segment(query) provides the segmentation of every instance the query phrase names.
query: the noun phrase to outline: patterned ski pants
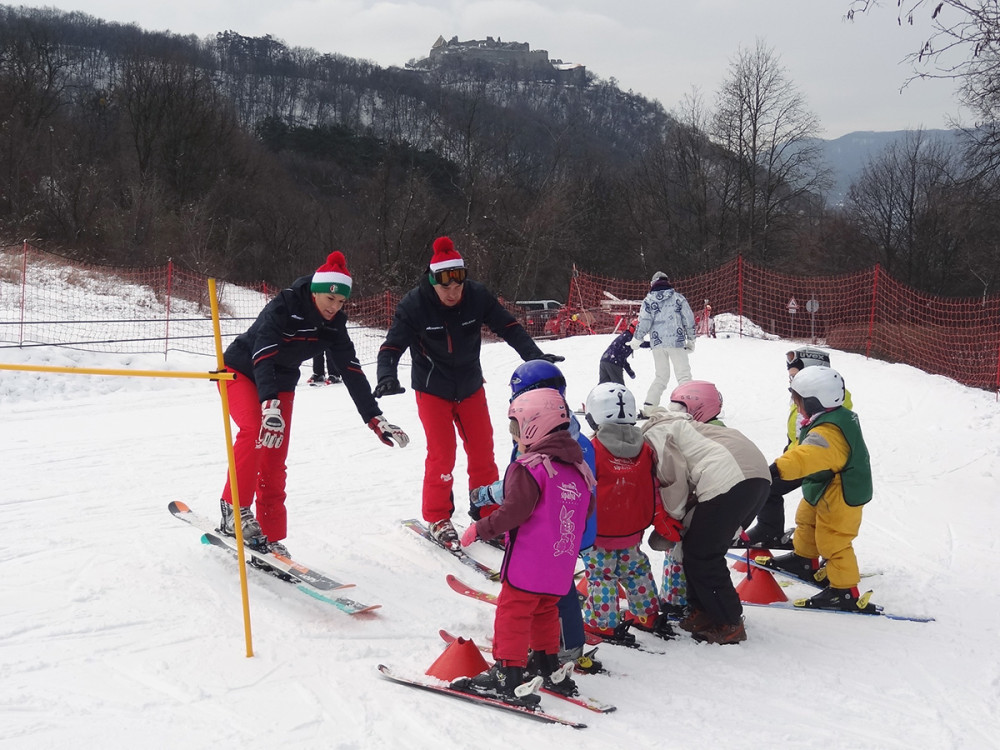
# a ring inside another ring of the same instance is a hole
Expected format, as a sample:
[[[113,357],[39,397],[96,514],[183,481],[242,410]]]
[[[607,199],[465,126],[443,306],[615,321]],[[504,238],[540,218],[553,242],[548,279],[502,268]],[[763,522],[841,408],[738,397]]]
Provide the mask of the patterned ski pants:
[[[656,587],[648,556],[637,545],[622,549],[605,549],[595,546],[580,554],[586,570],[588,597],[584,607],[584,621],[593,627],[614,628],[620,623],[619,608],[619,583],[627,600],[629,610],[637,617],[657,614],[659,610]]]

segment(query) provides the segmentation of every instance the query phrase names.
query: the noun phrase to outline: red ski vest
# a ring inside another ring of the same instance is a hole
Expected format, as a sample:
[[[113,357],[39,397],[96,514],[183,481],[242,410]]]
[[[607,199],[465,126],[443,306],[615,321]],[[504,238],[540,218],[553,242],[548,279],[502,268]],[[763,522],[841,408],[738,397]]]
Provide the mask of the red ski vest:
[[[597,488],[597,535],[604,537],[622,537],[641,532],[647,528],[652,522],[656,499],[654,451],[646,442],[636,458],[624,458],[612,455],[597,437],[591,439],[595,451]]]

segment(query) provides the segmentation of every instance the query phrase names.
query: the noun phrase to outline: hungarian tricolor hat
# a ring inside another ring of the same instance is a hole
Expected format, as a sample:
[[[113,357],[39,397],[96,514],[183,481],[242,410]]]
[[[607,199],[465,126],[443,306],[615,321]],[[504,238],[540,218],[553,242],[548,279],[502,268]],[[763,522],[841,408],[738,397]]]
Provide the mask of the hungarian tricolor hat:
[[[348,272],[344,255],[339,251],[334,251],[327,258],[326,262],[317,269],[313,275],[311,285],[311,291],[316,294],[339,294],[347,298],[351,295],[352,279]]]

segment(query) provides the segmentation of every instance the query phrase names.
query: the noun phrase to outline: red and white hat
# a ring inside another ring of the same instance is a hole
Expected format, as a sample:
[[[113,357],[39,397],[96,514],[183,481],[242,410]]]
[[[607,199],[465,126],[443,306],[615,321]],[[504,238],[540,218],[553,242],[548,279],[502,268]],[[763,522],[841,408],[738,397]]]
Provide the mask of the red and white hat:
[[[464,261],[460,254],[454,249],[454,245],[451,239],[445,235],[436,239],[433,244],[433,248],[434,252],[429,265],[429,270],[433,273],[446,270],[465,267]]]
[[[315,294],[339,294],[347,298],[351,295],[352,279],[348,272],[344,255],[339,251],[333,251],[327,258],[326,262],[314,272],[311,284],[311,291]]]

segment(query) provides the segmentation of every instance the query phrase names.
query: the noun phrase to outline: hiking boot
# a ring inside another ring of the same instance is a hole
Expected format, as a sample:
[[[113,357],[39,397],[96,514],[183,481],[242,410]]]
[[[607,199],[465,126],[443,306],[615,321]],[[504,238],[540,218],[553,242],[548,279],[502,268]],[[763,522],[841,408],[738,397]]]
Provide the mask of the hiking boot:
[[[584,628],[585,632],[598,636],[604,641],[614,644],[622,645],[630,647],[634,646],[636,642],[635,636],[628,632],[629,626],[628,622],[623,622],[614,628],[607,628],[594,626],[584,622]]]
[[[692,608],[688,613],[678,624],[681,629],[692,634],[696,633],[715,626],[715,623],[707,613],[697,608]]]
[[[451,683],[452,689],[470,692],[526,707],[534,707],[540,703],[540,696],[536,693],[543,680],[540,676],[525,682],[525,670],[518,666],[504,666],[498,661],[490,669],[471,678],[460,678]]]
[[[240,513],[243,541],[246,546],[267,551],[267,539],[263,532],[250,507],[240,507]],[[220,505],[222,518],[220,523],[219,530],[222,534],[232,537],[236,536],[234,521],[234,515],[232,505],[224,500],[220,500]]]
[[[719,625],[703,629],[697,632],[692,634],[694,639],[700,642],[710,643],[723,645],[728,644],[736,644],[746,640],[747,636],[744,624],[741,619],[740,623],[731,624],[733,623]]]
[[[867,597],[860,597],[857,587],[853,587],[849,589],[838,589],[831,586],[821,591],[810,598],[797,600],[793,603],[798,607],[824,609],[849,611],[866,609]]]
[[[432,537],[442,546],[446,549],[452,552],[457,552],[461,551],[461,543],[451,520],[447,518],[436,522],[429,524],[429,531]]]
[[[529,675],[540,675],[543,680],[542,686],[549,691],[568,697],[576,696],[580,693],[575,683],[569,676],[575,667],[575,662],[569,661],[561,665],[557,654],[553,654],[534,651],[530,654],[525,672]]]
[[[762,562],[756,561],[767,568],[779,570],[814,585],[823,582],[815,576],[820,567],[818,558],[806,558],[792,552],[781,556],[769,558]]]

